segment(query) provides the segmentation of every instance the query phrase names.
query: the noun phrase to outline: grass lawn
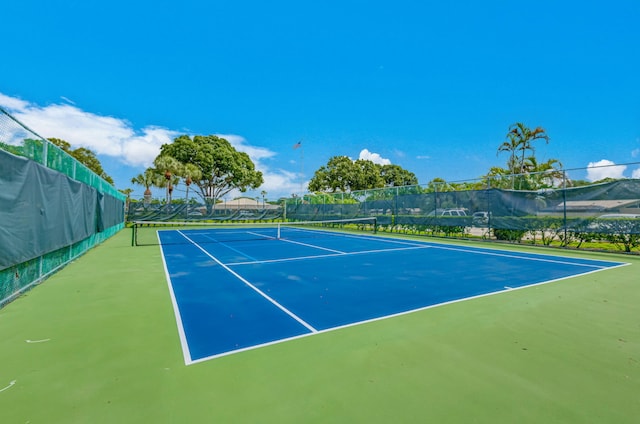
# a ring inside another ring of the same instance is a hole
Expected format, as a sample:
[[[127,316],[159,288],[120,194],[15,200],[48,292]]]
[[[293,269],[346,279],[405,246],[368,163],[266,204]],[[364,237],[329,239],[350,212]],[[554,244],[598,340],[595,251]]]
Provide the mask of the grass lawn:
[[[185,366],[158,246],[130,248],[130,231],[122,231],[0,311],[0,423],[359,423],[617,423],[638,423],[640,412],[640,256],[552,250],[547,253],[627,262],[631,265],[566,280],[452,304],[304,338]],[[527,246],[499,246],[506,249],[533,249]]]

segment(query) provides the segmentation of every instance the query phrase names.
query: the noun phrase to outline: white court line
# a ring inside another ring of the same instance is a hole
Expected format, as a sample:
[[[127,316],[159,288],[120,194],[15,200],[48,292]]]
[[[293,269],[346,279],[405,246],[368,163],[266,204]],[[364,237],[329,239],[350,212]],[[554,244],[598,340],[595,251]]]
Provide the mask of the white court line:
[[[514,254],[502,253],[497,252],[506,252],[505,250],[495,249],[485,247],[469,248],[449,247],[440,243],[432,241],[416,241],[414,242],[390,239],[385,236],[374,236],[351,234],[344,234],[336,233],[336,236],[383,241],[391,243],[404,244],[414,246],[420,246],[427,245],[434,248],[480,254],[491,255],[546,262],[564,264],[583,266],[592,268],[605,269],[613,268],[610,266],[606,266],[581,263],[577,262],[573,262],[569,260],[574,258],[565,257],[568,261],[564,261],[526,256],[519,256]],[[562,258],[562,256],[551,254],[524,252],[527,255],[547,256],[550,258]],[[598,260],[599,262],[621,264],[616,266],[621,266],[628,265],[628,263],[621,263],[616,261]],[[299,231],[314,232],[314,230],[299,229],[295,228],[294,231]],[[327,234],[333,234],[331,231],[315,231]],[[487,251],[481,251],[480,249],[489,250]],[[579,257],[574,260],[580,261]]]
[[[250,231],[248,231],[247,234],[249,234],[257,236],[261,238],[262,239],[272,240],[276,240],[278,238],[271,236],[267,236],[269,235],[254,232]]]
[[[159,230],[157,233],[158,241],[160,245],[161,257],[172,304],[178,330],[180,342],[182,348],[185,364],[189,365],[192,361],[191,355],[185,333],[178,305],[171,281],[170,274],[168,270],[163,247],[160,238]]]
[[[332,252],[339,254],[347,254],[347,252],[340,251],[311,244],[299,242],[293,240],[281,239],[281,241],[294,244],[315,248],[315,249],[324,250]]]
[[[450,300],[435,304],[428,305],[377,317],[319,330],[317,332],[290,337],[256,345],[212,355],[195,360],[190,363],[204,362],[210,360],[246,351],[252,350],[293,340],[361,325],[394,318],[448,305],[501,294],[556,282],[603,271],[631,264],[626,263],[608,268],[597,269],[567,276],[516,287],[511,287],[505,286],[503,290],[498,290],[462,298]]]
[[[384,236],[354,234],[335,232],[324,230],[317,230],[298,228],[292,228],[288,227],[287,230],[294,232],[302,232],[320,234],[332,236],[336,238],[354,238],[358,239],[371,240],[379,242],[383,242],[391,244],[398,244],[409,245],[413,246],[424,245],[426,242],[417,241],[415,242],[405,241]],[[286,239],[286,237],[281,237],[281,239]]]
[[[483,297],[550,283],[628,265],[630,264],[603,260],[599,262],[610,262],[615,265],[608,267],[572,262],[568,260],[564,261],[502,253],[497,252],[505,252],[494,248],[495,252],[491,252],[445,246],[438,243],[418,242],[414,243],[389,241],[389,243],[402,244],[412,246],[405,248],[375,250],[349,253],[345,255],[353,255],[370,253],[409,250],[423,248],[440,248],[440,249],[507,257],[519,259],[561,263],[595,268],[590,271],[518,287],[512,287],[506,286],[501,290],[449,301],[392,314],[320,330],[315,329],[291,313],[236,273],[229,269],[227,265],[242,265],[250,263],[223,264],[209,253],[178,230],[178,232],[216,262],[275,305],[313,332],[296,336],[225,352],[193,360],[191,359],[177,305],[171,284],[163,252],[162,258],[175,312],[186,365],[202,362],[216,358],[280,343],[300,338],[337,330],[376,321],[387,319],[424,310]],[[344,254],[334,254],[262,261],[254,263],[282,262],[286,261],[339,256]],[[364,237],[355,235],[351,237],[383,241],[388,241],[381,237]],[[532,255],[545,256],[537,253],[531,253]],[[551,257],[559,258],[557,256],[547,255]],[[487,248],[477,248],[481,249],[492,250]]]
[[[237,278],[270,302],[295,320],[315,334],[318,330],[299,317],[262,291],[253,285],[247,280],[234,271],[226,265],[213,256],[203,248],[188,237],[179,230],[178,232],[209,257]]]
[[[207,238],[213,241],[217,244],[223,246],[228,249],[237,253],[242,256],[246,257],[253,260],[257,260],[258,259],[251,257],[253,256],[248,255],[243,251],[236,249],[228,244],[220,241],[214,238],[207,236]],[[248,233],[251,234],[255,234],[253,233]],[[183,236],[185,235],[181,233]],[[188,240],[192,241],[191,239]]]
[[[524,252],[527,254],[543,256],[549,256],[549,258],[541,258],[529,256],[521,256],[513,254],[501,253],[497,253],[497,250],[490,252],[467,249],[462,248],[446,247],[442,245],[432,245],[433,248],[437,249],[457,251],[476,254],[495,256],[535,261],[554,263],[569,265],[583,266],[584,267],[602,269],[609,269],[613,267],[609,266],[599,265],[576,262],[550,259],[550,258],[555,257],[560,258],[559,256],[543,255],[534,253]],[[600,262],[606,262],[605,260]]]
[[[353,252],[345,252],[330,254],[295,257],[283,258],[267,260],[262,260],[251,262],[243,262],[227,263],[228,266],[250,265],[268,263],[288,262],[293,261],[313,259],[337,257],[338,256],[347,256],[380,253],[385,253],[399,251],[423,249],[431,248],[431,246],[419,246],[399,248],[389,249],[382,249]]]

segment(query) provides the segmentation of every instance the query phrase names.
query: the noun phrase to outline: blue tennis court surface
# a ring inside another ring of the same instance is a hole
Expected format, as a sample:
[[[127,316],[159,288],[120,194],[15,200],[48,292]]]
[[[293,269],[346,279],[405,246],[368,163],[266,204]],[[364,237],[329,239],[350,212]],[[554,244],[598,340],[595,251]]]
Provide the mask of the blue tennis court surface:
[[[303,336],[430,307],[441,304],[552,281],[624,265],[619,262],[599,261],[407,240],[319,231],[298,230],[293,237],[285,234],[279,239],[265,229],[256,228],[235,237],[229,231],[222,237],[209,230],[167,230],[158,232],[185,358],[187,364]]]

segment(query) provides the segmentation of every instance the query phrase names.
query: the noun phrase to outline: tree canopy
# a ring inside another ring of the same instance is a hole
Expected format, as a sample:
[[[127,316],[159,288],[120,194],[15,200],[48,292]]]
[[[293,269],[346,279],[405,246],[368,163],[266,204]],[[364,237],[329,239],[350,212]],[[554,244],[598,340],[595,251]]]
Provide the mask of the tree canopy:
[[[160,154],[154,162],[158,173],[166,176],[167,172],[175,176],[180,176],[193,183],[198,188],[197,192],[207,203],[211,204],[232,190],[237,189],[241,192],[258,188],[263,182],[263,174],[256,169],[247,153],[237,151],[226,139],[212,135],[206,136],[197,135],[193,137],[183,135],[176,138],[172,143],[162,145]],[[172,157],[176,162],[167,159]]]
[[[329,159],[328,163],[317,170],[309,183],[309,191],[315,191],[346,192],[386,187],[413,185],[418,183],[417,178],[414,174],[397,165],[380,165],[369,160],[359,159],[354,161],[346,156],[334,156]]]
[[[113,179],[107,174],[102,167],[101,163],[94,152],[92,150],[82,147],[76,149],[72,149],[70,143],[64,140],[56,138],[48,138],[49,141],[57,146],[83,164],[110,184],[113,185],[114,183]]]

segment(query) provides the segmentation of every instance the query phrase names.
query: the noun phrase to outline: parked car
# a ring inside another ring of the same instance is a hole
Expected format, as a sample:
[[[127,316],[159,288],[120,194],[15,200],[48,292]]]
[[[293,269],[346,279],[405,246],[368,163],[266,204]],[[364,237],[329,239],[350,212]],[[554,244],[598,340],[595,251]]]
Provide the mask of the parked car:
[[[478,211],[473,213],[472,218],[472,224],[476,226],[485,226],[488,224],[489,220],[489,214],[491,213],[484,211]]]
[[[430,213],[426,216],[467,216],[467,214],[465,210],[460,208],[450,208],[448,209],[437,209],[434,211],[428,212]]]

